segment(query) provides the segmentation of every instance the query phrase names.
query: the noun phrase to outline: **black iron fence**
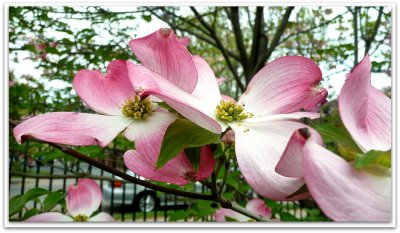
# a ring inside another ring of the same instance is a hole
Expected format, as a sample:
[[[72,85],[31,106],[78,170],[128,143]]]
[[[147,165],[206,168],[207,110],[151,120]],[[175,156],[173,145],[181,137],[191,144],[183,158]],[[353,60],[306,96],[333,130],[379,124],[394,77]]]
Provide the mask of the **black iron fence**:
[[[16,195],[24,194],[27,190],[34,188],[42,188],[51,191],[62,190],[66,190],[68,186],[77,182],[79,178],[88,177],[97,181],[101,188],[103,193],[103,201],[100,207],[100,211],[109,213],[118,221],[149,222],[184,221],[213,221],[213,214],[209,212],[205,215],[198,217],[187,214],[188,210],[194,206],[195,200],[161,192],[156,192],[143,186],[137,184],[127,183],[123,180],[107,172],[75,159],[70,158],[53,148],[46,148],[42,143],[41,149],[37,150],[33,153],[30,153],[30,145],[37,142],[29,142],[24,144],[24,148],[17,152],[10,149],[9,166],[9,196],[10,198]],[[297,218],[297,220],[301,220],[308,215],[307,211],[301,206],[299,202],[278,202],[281,211]],[[101,162],[123,170],[123,163],[120,156],[112,158],[98,158]],[[209,191],[206,187],[197,182],[192,186],[191,191],[204,193]],[[25,210],[24,209],[17,214],[11,216],[11,220],[17,220],[22,218]],[[33,202],[27,203],[28,207],[37,207],[37,202]],[[216,207],[218,205],[210,203],[211,206]],[[62,207],[60,211],[65,211]]]

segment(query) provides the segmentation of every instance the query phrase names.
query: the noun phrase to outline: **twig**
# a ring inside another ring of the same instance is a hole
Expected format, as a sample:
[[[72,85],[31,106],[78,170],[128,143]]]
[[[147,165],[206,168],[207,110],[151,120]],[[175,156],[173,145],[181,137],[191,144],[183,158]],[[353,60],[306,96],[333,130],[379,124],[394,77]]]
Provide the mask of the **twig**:
[[[138,184],[151,189],[171,194],[189,198],[205,200],[219,202],[223,208],[227,208],[231,209],[257,221],[263,221],[262,217],[244,208],[233,202],[231,202],[222,198],[217,195],[206,195],[202,194],[183,191],[170,188],[154,184],[150,182],[136,178],[114,168],[106,165],[86,155],[72,149],[56,143],[47,142],[35,139],[29,136],[28,140],[34,140],[45,143],[56,148],[69,155],[73,157],[112,174],[132,183]],[[213,193],[218,194],[216,191],[216,176],[214,172],[212,176],[213,182],[212,187],[214,188]],[[14,121],[9,119],[9,124],[14,127],[18,124]]]

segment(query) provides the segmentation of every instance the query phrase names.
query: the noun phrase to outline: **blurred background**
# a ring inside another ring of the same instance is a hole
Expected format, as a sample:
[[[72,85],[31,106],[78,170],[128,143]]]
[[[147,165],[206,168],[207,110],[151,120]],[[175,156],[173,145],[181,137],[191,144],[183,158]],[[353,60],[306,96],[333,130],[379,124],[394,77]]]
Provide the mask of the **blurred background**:
[[[390,96],[391,92],[391,8],[375,6],[351,7],[140,7],[80,7],[20,6],[9,8],[9,119],[15,123],[41,113],[59,111],[90,112],[73,90],[72,83],[75,74],[81,69],[99,69],[104,73],[109,62],[116,59],[130,60],[139,63],[127,44],[131,39],[145,36],[162,27],[172,28],[179,37],[189,37],[191,41],[187,48],[191,53],[202,56],[211,66],[217,77],[227,79],[220,87],[222,92],[237,99],[255,74],[266,63],[284,55],[301,55],[314,60],[321,68],[323,75],[321,86],[327,88],[329,93],[327,107],[331,113],[336,107],[336,99],[345,80],[345,75],[368,53],[372,58],[372,84]],[[119,221],[212,221],[212,215],[218,205],[205,201],[191,200],[152,191],[137,185],[127,185],[119,179],[101,170],[82,163],[43,143],[31,142],[18,145],[12,136],[10,126],[9,143],[10,148],[9,161],[9,198],[21,195],[33,188],[42,188],[61,192],[83,175],[97,179],[102,186],[104,195],[108,195],[101,207],[102,211],[108,211]],[[329,221],[311,200],[290,203],[265,200],[273,212],[273,218],[282,221]],[[231,171],[225,171],[223,165],[217,174],[220,179],[227,173],[225,198],[243,204],[256,195],[241,177],[233,154],[230,158]],[[122,137],[118,137],[112,144],[105,148],[94,147],[74,148],[118,169],[125,170],[121,155],[133,145]],[[9,215],[12,220],[22,220],[40,210],[43,197],[27,201],[27,206],[15,210]],[[180,189],[208,193],[208,189],[198,183],[184,187],[174,187]],[[60,198],[58,203],[46,207],[66,209]]]

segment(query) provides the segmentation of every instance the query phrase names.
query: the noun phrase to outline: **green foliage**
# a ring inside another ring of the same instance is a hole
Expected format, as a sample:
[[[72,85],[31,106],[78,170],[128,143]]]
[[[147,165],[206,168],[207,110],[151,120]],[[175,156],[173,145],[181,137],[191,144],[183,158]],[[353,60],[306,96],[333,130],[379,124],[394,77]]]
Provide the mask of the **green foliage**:
[[[22,195],[17,195],[13,197],[9,200],[9,218],[20,212],[25,208],[27,210],[21,220],[24,220],[34,215],[44,212],[48,212],[55,208],[58,204],[59,205],[63,206],[65,195],[64,191],[56,191],[52,192],[41,188],[32,188]],[[27,209],[26,204],[31,201],[36,202],[40,204],[41,208],[40,210],[33,208]],[[38,197],[43,197],[41,196],[46,196],[43,201]]]
[[[189,218],[194,220],[192,221],[201,221],[202,219],[211,215],[216,211],[216,206],[218,205],[214,205],[213,202],[201,200],[196,200],[191,203],[190,204],[189,208],[188,208],[184,210],[179,210],[170,215],[168,221],[177,221],[187,219]]]
[[[324,142],[334,142],[337,144],[338,154],[344,158],[349,161],[354,160],[355,154],[361,152],[361,151],[343,125],[337,125],[328,123],[326,124],[317,124],[312,126],[320,133],[324,140]]]
[[[156,165],[157,168],[160,168],[166,164],[170,160],[179,154],[184,148],[198,147],[203,145],[215,143],[219,143],[220,141],[219,135],[211,132],[185,119],[177,119],[168,127],[164,136],[158,159]]]
[[[391,151],[383,151],[371,150],[364,154],[356,154],[356,158],[355,162],[353,166],[358,169],[364,168],[368,166],[368,165],[375,164],[381,165],[388,168],[391,168]]]

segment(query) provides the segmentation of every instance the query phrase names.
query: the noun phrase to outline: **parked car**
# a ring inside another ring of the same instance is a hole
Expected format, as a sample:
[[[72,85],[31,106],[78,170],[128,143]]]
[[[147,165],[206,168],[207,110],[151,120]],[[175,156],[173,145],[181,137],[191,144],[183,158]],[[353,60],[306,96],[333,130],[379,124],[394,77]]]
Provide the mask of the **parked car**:
[[[131,205],[137,210],[144,212],[148,212],[152,211],[161,206],[166,206],[181,205],[185,204],[183,198],[178,196],[176,198],[174,195],[161,193],[150,189],[147,189],[143,186],[131,183],[124,183],[120,177],[115,177],[116,181],[107,181],[103,184],[102,188],[103,196],[103,201],[108,204],[119,205]],[[196,181],[195,186],[195,191],[201,193],[203,189],[202,184]],[[128,170],[126,173],[137,178],[143,179],[145,178],[140,177],[132,172]]]

